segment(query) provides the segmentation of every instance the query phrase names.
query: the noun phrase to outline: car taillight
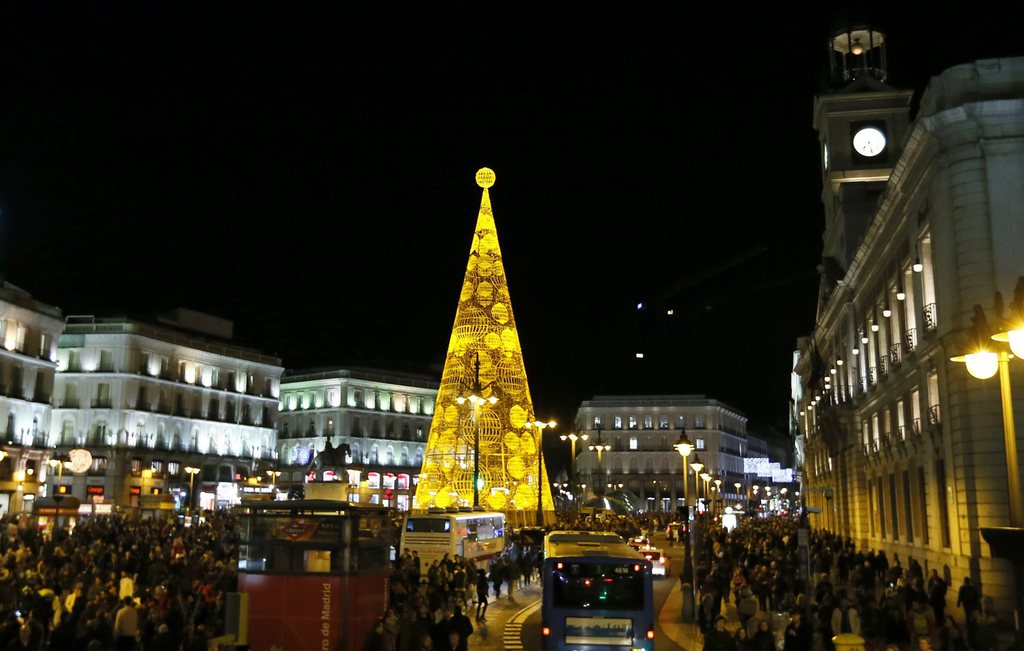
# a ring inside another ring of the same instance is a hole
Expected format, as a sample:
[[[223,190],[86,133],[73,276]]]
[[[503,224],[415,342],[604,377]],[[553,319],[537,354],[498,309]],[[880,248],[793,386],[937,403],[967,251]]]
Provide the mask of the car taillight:
[[[543,627],[542,628],[542,636],[546,637],[550,636],[551,631],[549,627],[545,626]]]

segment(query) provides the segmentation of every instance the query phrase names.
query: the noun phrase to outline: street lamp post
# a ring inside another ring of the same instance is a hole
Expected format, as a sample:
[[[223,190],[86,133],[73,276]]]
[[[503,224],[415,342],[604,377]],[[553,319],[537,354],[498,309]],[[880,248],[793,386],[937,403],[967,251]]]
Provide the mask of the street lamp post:
[[[485,401],[492,405],[499,400],[494,394],[484,399],[479,376],[480,370],[479,354],[477,352],[475,363],[475,375],[473,389],[468,397],[460,396],[456,400],[459,405],[463,404],[468,400],[472,406],[472,415],[474,427],[474,437],[473,452],[474,456],[473,475],[473,508],[479,507],[479,489],[480,485],[479,468],[479,454],[480,450],[479,439],[480,432],[479,409]]]
[[[715,513],[718,514],[721,509],[721,488],[722,480],[720,474],[716,472],[714,476],[713,482],[715,485]]]
[[[590,437],[586,434],[578,435],[574,433],[560,435],[559,438],[563,441],[569,440],[571,444],[570,480],[573,487],[575,487],[577,482],[575,467],[576,452],[575,451],[577,440],[586,440]]]
[[[190,477],[189,482],[189,500],[186,512],[186,517],[191,517],[191,512],[194,501],[194,479],[196,474],[200,472],[199,468],[190,466],[186,466],[184,469],[186,473],[188,473]]]
[[[56,469],[58,474],[58,481],[55,486],[53,498],[56,512],[55,521],[56,527],[59,529],[61,525],[61,505],[63,498],[61,491],[63,487],[62,479],[63,461],[55,458],[51,458],[46,462],[52,469]]]
[[[596,451],[597,455],[597,467],[599,474],[602,469],[602,455],[603,451],[610,450],[611,446],[603,443],[600,432],[599,432],[593,444],[588,446],[591,451]],[[601,478],[593,483],[594,487],[602,486],[603,478]],[[595,495],[599,494],[595,488]]]
[[[974,325],[975,349],[967,354],[950,358],[955,362],[963,362],[972,376],[979,379],[989,379],[998,372],[1003,425],[1005,460],[1009,498],[1009,527],[981,527],[981,535],[990,546],[993,557],[1007,559],[1013,563],[1015,570],[1015,590],[1016,598],[1014,620],[1017,649],[1024,651],[1024,632],[1021,620],[1024,615],[1024,505],[1021,494],[1009,362],[1012,357],[1024,358],[1024,277],[1020,277],[1016,285],[1009,318],[1003,315],[1003,299],[998,291],[995,295],[996,333],[991,329],[980,305],[975,305],[973,319]],[[1008,344],[1012,355],[1003,348],[992,351],[988,339]]]
[[[696,506],[700,498],[699,477],[701,471],[704,467],[704,464],[700,460],[699,455],[695,453],[694,456],[694,461],[689,464],[694,473],[695,481],[695,492],[694,507],[696,510]]]
[[[542,435],[545,428],[553,428],[558,425],[554,420],[546,421],[534,421],[525,423],[525,427],[535,427],[537,430],[536,440],[538,460],[538,464],[537,485],[538,489],[537,502],[537,526],[543,526],[543,506],[542,502],[543,472],[543,464]]]
[[[681,462],[683,485],[683,516],[686,539],[680,541],[684,548],[684,556],[681,580],[683,584],[690,584],[690,588],[686,593],[689,598],[689,605],[684,598],[682,615],[684,620],[690,622],[695,621],[695,596],[693,582],[694,571],[691,550],[691,543],[688,492],[688,472],[687,459],[693,450],[693,446],[686,435],[685,431],[681,431],[680,436],[674,446],[681,457]]]

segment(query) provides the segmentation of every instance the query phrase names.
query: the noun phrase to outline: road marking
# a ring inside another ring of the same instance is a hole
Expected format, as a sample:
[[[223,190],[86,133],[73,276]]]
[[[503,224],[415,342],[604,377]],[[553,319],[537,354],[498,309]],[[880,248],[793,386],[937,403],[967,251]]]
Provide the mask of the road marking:
[[[525,607],[512,616],[507,622],[503,632],[502,640],[505,651],[526,651],[522,643],[522,633],[523,623],[535,612],[541,607],[541,600],[538,598],[535,602]]]

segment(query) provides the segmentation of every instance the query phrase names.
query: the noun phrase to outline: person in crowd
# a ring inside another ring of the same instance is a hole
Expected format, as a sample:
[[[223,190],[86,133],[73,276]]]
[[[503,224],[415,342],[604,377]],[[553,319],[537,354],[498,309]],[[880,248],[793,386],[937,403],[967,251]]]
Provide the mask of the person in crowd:
[[[752,651],[776,651],[776,645],[775,638],[770,629],[768,619],[761,618],[758,622],[758,627],[756,632],[751,638]]]
[[[812,636],[812,632],[809,624],[804,621],[802,612],[798,609],[793,609],[790,613],[790,620],[784,632],[783,641],[783,651],[811,651]]]
[[[735,638],[726,629],[726,618],[723,616],[718,616],[715,620],[713,628],[709,632],[705,634],[704,643],[704,651],[737,651]]]
[[[384,642],[384,631],[385,627],[383,618],[379,618],[374,621],[372,629],[368,632],[363,642],[362,651],[385,651]]]
[[[459,635],[459,646],[455,651],[468,651],[469,636],[475,631],[470,620],[467,616],[463,614],[461,606],[455,604],[449,624],[450,631],[456,631]]]
[[[735,631],[734,638],[734,651],[753,651],[753,644],[751,638],[749,637],[747,629],[743,626],[741,626]]]

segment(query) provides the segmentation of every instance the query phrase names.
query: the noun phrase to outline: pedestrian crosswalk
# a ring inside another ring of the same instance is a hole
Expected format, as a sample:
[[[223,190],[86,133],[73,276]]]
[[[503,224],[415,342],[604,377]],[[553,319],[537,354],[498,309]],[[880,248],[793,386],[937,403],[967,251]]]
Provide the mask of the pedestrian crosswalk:
[[[536,602],[518,612],[509,619],[504,629],[502,641],[505,651],[526,651],[522,641],[522,631],[524,622],[535,612],[539,609],[542,601],[538,600]]]

